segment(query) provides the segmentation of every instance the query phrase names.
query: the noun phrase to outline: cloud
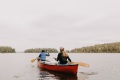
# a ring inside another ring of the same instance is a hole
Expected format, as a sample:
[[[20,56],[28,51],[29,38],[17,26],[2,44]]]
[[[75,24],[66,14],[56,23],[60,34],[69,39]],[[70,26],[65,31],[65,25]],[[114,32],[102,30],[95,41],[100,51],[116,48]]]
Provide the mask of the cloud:
[[[120,1],[116,0],[115,1],[111,0],[102,0],[98,1],[94,0],[89,1],[89,0],[82,1],[76,0],[77,1],[69,0],[59,0],[61,1],[52,0],[42,1],[38,0],[32,1],[34,0],[19,0],[21,1],[11,0],[12,1],[6,0],[8,1],[0,1],[0,7],[1,11],[0,16],[0,45],[6,45],[15,47],[17,51],[22,51],[29,48],[44,47],[51,47],[58,48],[61,46],[66,48],[67,49],[72,49],[76,47],[80,47],[90,45],[101,43],[109,42],[120,41],[119,35],[117,34],[120,34],[119,30],[120,22],[120,9],[119,11],[120,4],[119,6]]]

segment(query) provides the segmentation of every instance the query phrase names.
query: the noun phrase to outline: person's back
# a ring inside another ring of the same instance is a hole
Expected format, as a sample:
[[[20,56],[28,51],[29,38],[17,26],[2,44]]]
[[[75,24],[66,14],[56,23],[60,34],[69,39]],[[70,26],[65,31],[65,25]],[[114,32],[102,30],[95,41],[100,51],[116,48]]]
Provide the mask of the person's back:
[[[46,61],[46,56],[50,56],[48,52],[48,55],[43,49],[39,56],[38,58],[40,58],[37,60]]]
[[[64,48],[61,48],[60,51],[61,51],[58,55],[57,59],[55,60],[59,61],[60,64],[64,64],[68,63],[67,58],[71,63],[71,60],[68,55],[64,50]]]

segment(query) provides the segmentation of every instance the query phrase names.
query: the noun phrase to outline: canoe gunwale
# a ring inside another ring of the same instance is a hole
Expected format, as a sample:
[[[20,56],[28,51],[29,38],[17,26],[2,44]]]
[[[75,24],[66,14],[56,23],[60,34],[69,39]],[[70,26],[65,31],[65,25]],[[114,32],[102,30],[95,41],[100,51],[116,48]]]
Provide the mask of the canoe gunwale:
[[[41,64],[51,66],[78,66],[78,64],[54,64],[42,63],[38,63]]]

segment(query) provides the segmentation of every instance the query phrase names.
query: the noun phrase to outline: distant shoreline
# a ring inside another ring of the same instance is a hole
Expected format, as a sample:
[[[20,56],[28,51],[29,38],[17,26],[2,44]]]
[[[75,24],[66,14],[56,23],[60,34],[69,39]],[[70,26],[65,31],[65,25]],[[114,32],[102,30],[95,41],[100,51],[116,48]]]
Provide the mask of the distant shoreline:
[[[120,42],[115,42],[113,43],[109,43],[101,44],[97,44],[93,46],[82,47],[80,48],[75,48],[71,50],[66,50],[67,53],[120,53]],[[23,51],[19,52],[16,52],[14,48],[7,46],[0,46],[0,53],[37,53],[41,52],[42,49],[43,49],[49,52],[50,53],[58,53],[59,51],[58,50],[54,48],[37,48],[27,49]]]

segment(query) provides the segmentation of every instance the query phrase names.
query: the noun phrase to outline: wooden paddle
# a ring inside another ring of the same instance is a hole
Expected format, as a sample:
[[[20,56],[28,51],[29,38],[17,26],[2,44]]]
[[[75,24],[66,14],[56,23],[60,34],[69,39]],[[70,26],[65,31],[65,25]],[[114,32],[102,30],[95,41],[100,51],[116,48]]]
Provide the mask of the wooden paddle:
[[[69,62],[73,64],[78,64],[79,66],[88,67],[89,67],[89,64],[81,62]]]
[[[37,60],[35,59],[37,58],[31,60],[32,64],[33,62]]]
[[[32,63],[36,61],[37,58],[33,59],[31,61]],[[45,61],[49,62],[51,61],[47,60]]]

